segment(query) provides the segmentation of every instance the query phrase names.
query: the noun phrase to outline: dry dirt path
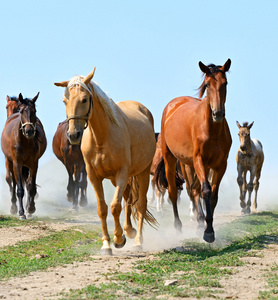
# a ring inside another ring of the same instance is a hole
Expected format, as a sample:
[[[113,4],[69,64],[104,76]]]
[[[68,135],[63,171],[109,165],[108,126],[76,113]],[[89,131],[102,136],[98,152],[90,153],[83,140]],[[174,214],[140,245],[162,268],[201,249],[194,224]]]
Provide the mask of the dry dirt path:
[[[127,272],[132,270],[133,263],[141,259],[155,259],[153,254],[158,251],[175,247],[180,245],[180,240],[186,237],[195,237],[196,229],[196,223],[190,222],[188,216],[186,221],[183,224],[183,236],[177,236],[173,227],[172,213],[170,208],[157,217],[161,225],[159,230],[157,231],[146,226],[144,232],[144,251],[135,253],[132,249],[133,241],[128,240],[124,249],[113,249],[113,257],[92,256],[93,260],[82,262],[77,262],[61,267],[51,268],[42,272],[33,272],[22,278],[12,278],[6,281],[0,281],[0,299],[58,299],[60,293],[67,292],[71,289],[79,289],[90,284],[97,284],[108,282],[105,273],[114,271]],[[277,245],[273,245],[268,249],[264,249],[261,257],[256,257],[248,258],[248,264],[233,269],[233,275],[226,278],[222,279],[221,284],[225,287],[223,297],[229,299],[256,299],[258,296],[258,291],[263,289],[267,284],[264,275],[274,262],[278,263],[278,249]],[[54,230],[63,230],[74,225],[83,224],[84,220],[88,216],[88,212],[84,212],[81,211],[79,215],[69,217],[69,221],[50,223],[45,224],[44,222],[36,226],[28,226],[23,224],[22,226],[10,228],[0,228],[0,234],[1,238],[0,247],[7,245],[13,245],[20,241],[35,239],[48,234]],[[215,218],[216,238],[222,238],[217,236],[217,228],[233,220],[238,217],[238,212],[232,214],[220,212],[216,214]],[[96,221],[97,219],[95,212],[89,212],[93,214],[93,218],[89,219]],[[109,225],[112,232],[112,220],[110,216]],[[188,214],[187,210],[184,214]]]

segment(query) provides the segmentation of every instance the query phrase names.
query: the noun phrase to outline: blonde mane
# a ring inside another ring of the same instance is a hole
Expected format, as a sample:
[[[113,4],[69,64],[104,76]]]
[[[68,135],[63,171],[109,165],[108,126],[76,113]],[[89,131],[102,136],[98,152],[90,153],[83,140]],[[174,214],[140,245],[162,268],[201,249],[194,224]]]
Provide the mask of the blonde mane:
[[[116,111],[116,104],[108,96],[95,82],[91,81],[89,85],[86,85],[83,81],[84,76],[79,76],[77,75],[72,78],[69,82],[65,90],[64,97],[68,99],[69,97],[69,89],[76,85],[77,85],[83,88],[89,92],[92,96],[94,99],[94,96],[97,97],[106,114],[112,123],[119,125],[119,122]]]

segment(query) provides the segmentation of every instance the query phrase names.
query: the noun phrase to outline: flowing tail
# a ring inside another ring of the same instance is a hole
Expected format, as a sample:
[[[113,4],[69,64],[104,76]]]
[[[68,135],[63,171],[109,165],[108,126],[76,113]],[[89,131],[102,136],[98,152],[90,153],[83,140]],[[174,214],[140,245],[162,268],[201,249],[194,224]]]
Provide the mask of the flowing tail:
[[[163,192],[163,188],[167,189],[168,187],[168,182],[166,177],[165,168],[165,163],[163,157],[162,157],[155,171],[154,176],[154,180],[159,191],[162,192]],[[183,190],[183,185],[185,181],[182,175],[178,171],[176,167],[175,175],[175,179],[176,185],[178,190]]]
[[[134,220],[137,221],[138,219],[138,208],[139,192],[138,177],[136,176],[129,178],[128,185],[130,188],[129,197],[129,201],[128,201],[132,208],[132,215]],[[159,224],[156,219],[147,208],[145,215],[144,216],[144,221],[146,221],[149,225],[155,229],[157,229],[159,225]]]

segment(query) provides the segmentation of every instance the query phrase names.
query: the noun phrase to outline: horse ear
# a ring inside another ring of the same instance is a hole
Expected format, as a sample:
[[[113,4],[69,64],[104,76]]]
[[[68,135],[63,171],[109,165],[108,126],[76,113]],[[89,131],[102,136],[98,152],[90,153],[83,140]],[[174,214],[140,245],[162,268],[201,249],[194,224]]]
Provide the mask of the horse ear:
[[[247,128],[250,130],[253,125],[254,121],[250,124],[249,124]]]
[[[224,72],[227,72],[230,68],[231,64],[231,60],[229,58],[221,68]]]
[[[6,99],[8,103],[10,100],[10,98],[7,94]]]
[[[70,81],[65,81],[58,83],[54,83],[54,85],[61,87],[67,87],[67,86],[69,82]]]
[[[30,101],[34,103],[35,103],[40,93],[39,91],[36,96]]]
[[[89,84],[93,77],[95,72],[96,67],[95,67],[92,72],[83,79],[83,81],[87,86]]]
[[[211,74],[211,72],[209,68],[210,67],[208,67],[205,65],[200,61],[199,62],[199,66],[202,72],[206,74],[207,75]]]
[[[23,101],[23,97],[21,93],[20,92],[18,99],[21,103]]]
[[[236,123],[239,129],[242,127],[237,120]]]

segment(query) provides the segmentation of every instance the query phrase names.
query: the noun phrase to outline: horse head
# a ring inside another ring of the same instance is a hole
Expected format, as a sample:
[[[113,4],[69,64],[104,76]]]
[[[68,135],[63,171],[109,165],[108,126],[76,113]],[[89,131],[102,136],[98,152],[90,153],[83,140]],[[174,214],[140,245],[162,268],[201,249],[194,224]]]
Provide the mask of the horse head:
[[[68,139],[71,144],[80,144],[82,137],[84,129],[87,127],[88,123],[89,116],[91,112],[92,106],[92,89],[89,83],[92,79],[94,75],[95,67],[94,70],[88,75],[86,77],[78,76],[73,77],[71,80],[58,83],[53,83],[57,86],[66,87],[63,100],[66,106],[66,110],[67,120],[69,124],[69,128],[67,134]]]
[[[207,89],[207,96],[210,106],[212,113],[212,118],[213,122],[222,122],[225,117],[225,112],[226,90],[227,82],[226,73],[230,68],[231,64],[231,60],[229,58],[223,66],[217,66],[213,64],[207,65],[209,66],[204,65],[200,60],[199,66],[201,70],[204,74],[205,78],[200,88],[199,98],[201,98]]]
[[[36,134],[36,124],[37,120],[36,113],[35,103],[39,95],[39,93],[32,99],[25,98],[25,100],[20,92],[18,99],[19,103],[19,108],[21,125],[21,129],[24,136],[28,139],[34,138]]]
[[[18,104],[19,106],[19,102],[17,97],[11,97],[7,96],[6,99],[7,99],[7,103],[6,107],[7,111],[7,118],[13,114],[19,111]]]
[[[245,153],[248,149],[249,146],[250,148],[250,142],[251,144],[250,137],[250,130],[253,125],[254,122],[253,121],[250,125],[248,122],[244,122],[242,126],[240,125],[238,121],[236,121],[236,123],[239,129],[239,134],[238,132],[240,143],[240,148],[243,153]]]

